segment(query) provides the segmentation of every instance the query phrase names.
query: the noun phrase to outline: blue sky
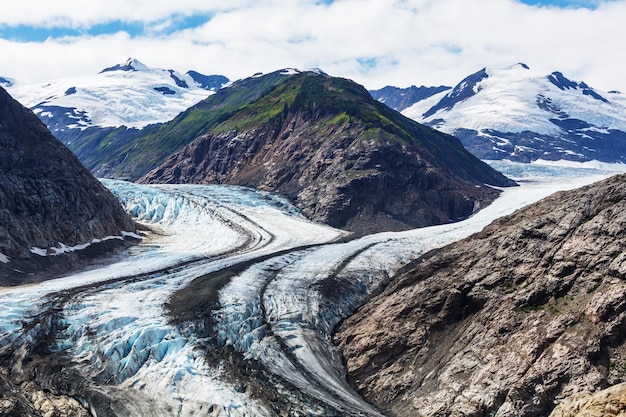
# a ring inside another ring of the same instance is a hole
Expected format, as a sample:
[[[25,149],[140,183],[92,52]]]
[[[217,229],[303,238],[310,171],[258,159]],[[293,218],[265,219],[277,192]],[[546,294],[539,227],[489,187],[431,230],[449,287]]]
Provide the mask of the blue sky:
[[[166,21],[146,22],[134,20],[130,21],[117,19],[82,27],[76,27],[61,25],[49,27],[44,25],[23,24],[11,25],[0,25],[0,38],[24,42],[42,42],[49,38],[97,36],[116,33],[122,31],[133,37],[155,34],[152,28]],[[158,35],[170,35],[175,32],[198,27],[210,20],[211,14],[196,14],[188,16],[180,16],[172,15],[167,18],[167,24],[158,30]]]
[[[368,87],[454,84],[467,75],[487,66],[503,66],[522,61],[538,72],[561,71],[571,78],[584,81],[597,88],[626,90],[623,74],[626,63],[620,55],[626,35],[626,0],[581,0],[559,1],[523,0],[263,0],[135,0],[90,0],[21,0],[4,9],[0,17],[0,75],[21,82],[42,82],[54,78],[92,73],[134,57],[150,66],[175,69],[182,72],[192,69],[207,74],[222,74],[234,79],[286,67],[319,68],[330,74],[354,79]]]
[[[558,1],[550,0],[521,0],[521,2],[529,5],[538,6],[552,6],[562,8],[582,8],[595,9],[603,2],[598,0],[562,0]]]
[[[0,27],[0,37],[4,39],[8,39],[20,42],[42,42],[49,38],[74,37],[78,37],[87,35],[96,36],[104,34],[115,33],[119,31],[125,31],[135,36],[140,35],[143,31],[143,24],[139,23],[127,23],[120,21],[115,21],[107,23],[95,25],[85,29],[66,27],[56,27],[50,28],[38,26],[24,25],[8,26]]]

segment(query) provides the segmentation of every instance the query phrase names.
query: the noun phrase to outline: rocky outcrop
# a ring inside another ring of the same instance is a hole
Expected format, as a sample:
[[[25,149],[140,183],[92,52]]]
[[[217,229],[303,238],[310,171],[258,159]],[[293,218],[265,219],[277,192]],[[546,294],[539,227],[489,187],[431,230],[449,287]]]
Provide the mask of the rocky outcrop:
[[[215,132],[200,136],[139,181],[150,183],[217,183],[244,185],[278,193],[288,197],[312,219],[359,233],[368,233],[386,230],[400,230],[455,221],[466,217],[488,204],[499,194],[486,184],[505,186],[513,183],[467,152],[456,139],[415,123],[374,100],[362,87],[350,81],[316,73],[303,73],[291,77],[235,114],[231,114]],[[274,113],[262,122],[249,122]]]
[[[53,394],[49,390],[45,391],[40,389],[37,385],[30,381],[15,385],[8,377],[8,373],[5,368],[0,368],[0,416],[11,417],[88,417],[92,415],[87,408],[80,404],[78,400],[70,396],[59,394]]]
[[[123,232],[135,232],[135,225],[114,196],[82,166],[75,156],[51,134],[37,117],[14,100],[0,87],[0,189],[0,285],[17,284],[50,277],[69,268],[80,265],[85,257],[98,256],[102,250],[122,242]],[[104,243],[94,244],[104,239]]]
[[[335,339],[345,355],[350,381],[360,393],[391,416],[545,416],[566,397],[582,391],[592,392],[626,381],[626,176],[617,176],[578,190],[559,193],[492,223],[480,233],[430,254],[410,265],[385,290],[339,326]]]
[[[622,416],[626,414],[626,383],[622,383],[592,394],[587,392],[576,394],[563,400],[553,411],[549,417],[605,417]]]

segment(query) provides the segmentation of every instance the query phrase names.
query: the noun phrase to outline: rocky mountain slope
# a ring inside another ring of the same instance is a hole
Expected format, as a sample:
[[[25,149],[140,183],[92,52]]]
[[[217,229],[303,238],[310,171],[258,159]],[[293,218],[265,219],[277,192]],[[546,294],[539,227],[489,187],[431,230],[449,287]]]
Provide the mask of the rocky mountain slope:
[[[337,227],[363,233],[385,230],[400,230],[427,225],[444,223],[466,217],[495,198],[498,192],[484,183],[503,187],[513,183],[468,153],[456,139],[416,123],[374,100],[364,88],[351,81],[316,72],[282,70],[271,74],[249,78],[221,90],[162,129],[171,130],[166,140],[180,139],[172,133],[185,125],[195,127],[198,137],[139,180],[148,183],[209,183],[242,185],[274,192],[288,197],[311,218]]]
[[[29,380],[17,385],[8,378],[8,371],[4,368],[0,368],[0,415],[8,417],[25,417],[58,416],[87,417],[92,415],[87,408],[82,406],[78,400],[69,395],[65,395],[53,393],[48,389],[42,389]]]
[[[592,392],[626,381],[626,180],[623,174],[574,191],[561,192],[494,222],[480,233],[430,254],[408,266],[391,284],[339,327],[335,340],[344,352],[352,386],[389,416],[539,416],[546,415],[564,398],[578,392]]]
[[[534,72],[526,64],[518,64],[504,68],[484,68],[460,81],[456,86],[424,99],[403,110],[403,114],[417,121],[458,137],[466,148],[481,159],[507,159],[519,162],[531,162],[537,160],[599,161],[613,163],[626,161],[626,97],[617,91],[605,92],[597,90],[585,83],[568,79],[565,75],[557,71],[547,75]],[[397,94],[384,97],[386,104],[395,104],[394,99],[405,99]]]
[[[81,257],[79,253],[93,257],[101,250],[118,242],[122,242],[126,232],[135,232],[135,226],[113,195],[96,180],[68,149],[53,136],[35,114],[17,103],[4,89],[0,89],[0,285],[23,283],[38,278],[48,278],[56,272],[77,265]]]

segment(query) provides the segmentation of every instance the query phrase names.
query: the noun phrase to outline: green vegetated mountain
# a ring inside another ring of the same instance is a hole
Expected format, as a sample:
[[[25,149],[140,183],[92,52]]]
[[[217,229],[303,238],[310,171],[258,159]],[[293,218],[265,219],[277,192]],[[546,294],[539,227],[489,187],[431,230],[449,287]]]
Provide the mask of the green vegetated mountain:
[[[15,101],[4,89],[0,88],[0,285],[17,284],[50,277],[59,272],[80,265],[86,256],[93,257],[103,251],[103,246],[109,249],[112,243],[124,241],[124,232],[135,232],[135,225],[114,196],[99,182],[90,173],[66,147],[53,136],[35,114]]]
[[[368,400],[389,416],[547,416],[557,403],[563,403],[553,416],[605,416],[623,414],[623,384],[597,397],[582,396],[566,399],[573,394],[597,391],[626,381],[626,176],[620,175],[580,189],[557,193],[541,201],[495,221],[478,234],[429,254],[406,267],[381,294],[373,298],[353,316],[342,323],[335,337],[346,359],[350,382]]]
[[[148,183],[202,183],[235,184],[263,189],[288,197],[312,219],[359,233],[405,229],[457,220],[468,216],[494,199],[499,192],[485,184],[507,186],[515,184],[467,152],[457,139],[416,123],[373,99],[363,87],[349,80],[329,76],[321,72],[282,70],[270,74],[248,78],[219,91],[167,124],[155,128],[139,139],[129,142],[117,157],[120,162],[110,173],[127,176]]]
[[[233,114],[266,93],[276,85],[284,81],[285,77],[278,72],[261,77],[253,77],[236,82],[232,87],[220,90],[214,95],[181,113],[168,123],[150,125],[140,129],[123,126],[115,127],[90,127],[83,130],[73,129],[73,136],[66,132],[63,139],[90,171],[101,177],[115,177],[136,180],[165,161],[173,153],[178,151],[197,137],[210,131]]]

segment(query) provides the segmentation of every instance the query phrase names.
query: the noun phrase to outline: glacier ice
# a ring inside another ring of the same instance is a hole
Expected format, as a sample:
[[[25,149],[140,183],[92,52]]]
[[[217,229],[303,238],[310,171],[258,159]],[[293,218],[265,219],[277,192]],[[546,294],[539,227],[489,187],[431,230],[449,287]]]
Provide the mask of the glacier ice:
[[[355,310],[382,283],[386,282],[402,265],[425,252],[476,232],[494,219],[558,190],[573,188],[609,175],[609,171],[582,171],[569,168],[524,167],[498,162],[521,181],[522,186],[505,190],[496,202],[462,222],[397,233],[384,233],[338,242],[347,233],[308,221],[285,199],[241,187],[177,185],[146,186],[114,180],[102,180],[136,218],[152,231],[139,245],[128,250],[128,256],[116,258],[113,263],[34,285],[0,289],[0,354],[6,354],[33,340],[44,326],[56,326],[55,349],[69,355],[85,377],[101,390],[130,404],[132,415],[158,414],[167,409],[178,415],[194,415],[211,410],[210,415],[273,415],[267,404],[224,375],[223,364],[218,366],[205,360],[206,349],[232,348],[248,360],[262,364],[265,369],[344,415],[380,415],[347,384],[341,358],[330,337],[336,324]],[[244,262],[251,264],[232,277],[219,291],[219,305],[210,313],[218,345],[210,347],[200,334],[173,325],[164,307],[174,293],[196,278]],[[45,322],[37,322],[49,311],[55,311]]]

